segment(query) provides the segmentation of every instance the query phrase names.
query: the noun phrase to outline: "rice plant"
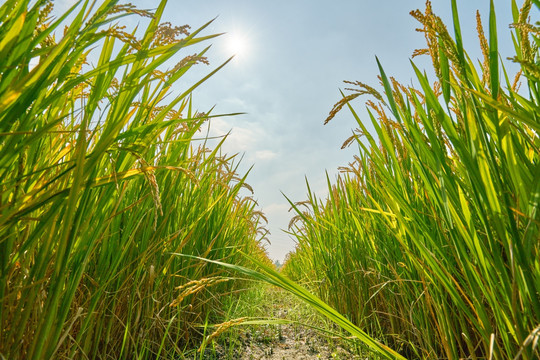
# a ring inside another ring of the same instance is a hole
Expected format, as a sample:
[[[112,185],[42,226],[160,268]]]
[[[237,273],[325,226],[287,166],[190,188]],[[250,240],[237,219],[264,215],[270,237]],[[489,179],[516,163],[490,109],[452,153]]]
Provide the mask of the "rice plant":
[[[516,54],[512,60],[521,66],[516,76],[507,73],[498,53],[495,10],[492,1],[486,31],[481,18],[477,16],[478,37],[483,56],[479,62],[470,59],[464,49],[456,1],[452,0],[454,33],[449,31],[427,2],[425,12],[414,11],[410,14],[418,20],[428,45],[414,54],[431,56],[435,79],[431,79],[411,62],[418,86],[404,86],[386,75],[379,61],[381,92],[361,82],[349,82],[349,90],[330,112],[327,122],[342,108],[348,108],[360,127],[345,144],[356,143],[360,152],[334,183],[328,182],[329,197],[325,200],[318,199],[310,190],[308,202],[295,205],[297,217],[292,225],[298,242],[297,249],[284,266],[284,272],[297,281],[303,281],[324,300],[360,328],[409,359],[537,359],[540,352],[540,217],[538,210],[540,191],[539,85],[540,81],[538,24],[528,22],[532,5],[540,6],[538,1],[525,0],[521,7],[513,0],[513,37]],[[364,93],[374,98],[367,102],[368,120],[362,121],[350,103]],[[369,134],[366,123],[372,124],[376,133]]]
[[[242,252],[268,262],[261,240],[262,217],[252,200],[241,195],[246,176],[238,176],[234,157],[222,157],[218,146],[208,151],[205,141],[195,141],[204,123],[216,115],[194,111],[190,93],[226,64],[222,64],[178,94],[171,89],[197,63],[207,63],[205,49],[194,55],[189,47],[211,40],[218,35],[201,35],[208,23],[197,30],[159,22],[167,2],[162,0],[154,13],[108,0],[101,2],[80,1],[58,19],[51,17],[52,1],[7,0],[0,9],[0,357],[11,359],[90,358],[145,358],[172,357],[200,340],[204,323],[220,316],[220,297],[244,286],[221,267],[172,254],[181,253],[244,264]],[[124,16],[148,16],[149,22],[140,38],[120,25]],[[172,62],[177,64],[165,69]]]

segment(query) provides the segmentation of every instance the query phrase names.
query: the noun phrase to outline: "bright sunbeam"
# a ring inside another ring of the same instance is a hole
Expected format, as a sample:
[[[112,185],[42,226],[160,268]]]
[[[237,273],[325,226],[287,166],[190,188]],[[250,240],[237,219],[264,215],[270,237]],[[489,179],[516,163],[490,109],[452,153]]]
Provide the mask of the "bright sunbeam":
[[[229,55],[235,55],[236,60],[243,59],[248,55],[249,49],[249,42],[247,38],[244,34],[237,32],[233,32],[235,33],[230,33],[226,34],[226,39],[225,44],[226,50]]]

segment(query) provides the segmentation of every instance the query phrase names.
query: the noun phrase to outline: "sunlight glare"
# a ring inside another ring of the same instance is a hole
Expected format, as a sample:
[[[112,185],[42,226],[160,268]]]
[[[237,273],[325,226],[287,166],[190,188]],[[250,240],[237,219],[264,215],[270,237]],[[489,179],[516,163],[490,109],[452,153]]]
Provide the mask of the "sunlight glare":
[[[244,58],[247,54],[249,47],[248,41],[246,36],[240,33],[227,33],[226,48],[227,52],[231,55],[235,55],[236,59],[240,58]]]

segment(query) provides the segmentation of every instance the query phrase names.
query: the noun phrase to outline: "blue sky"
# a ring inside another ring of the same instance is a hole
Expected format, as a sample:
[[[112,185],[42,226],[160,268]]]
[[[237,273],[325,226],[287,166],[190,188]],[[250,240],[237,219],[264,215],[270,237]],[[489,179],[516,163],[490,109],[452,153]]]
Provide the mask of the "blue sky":
[[[346,87],[342,80],[360,81],[378,86],[375,56],[379,58],[387,74],[406,84],[412,83],[413,72],[409,60],[415,49],[425,47],[423,34],[414,31],[418,24],[408,13],[412,10],[425,8],[425,0],[342,0],[338,1],[298,0],[237,0],[175,1],[169,0],[164,20],[176,25],[189,24],[194,30],[212,19],[218,17],[203,34],[228,33],[212,41],[214,45],[208,54],[210,66],[201,65],[178,86],[186,86],[223,62],[235,51],[230,46],[230,38],[241,37],[246,44],[235,59],[194,93],[194,103],[201,112],[216,106],[213,113],[245,112],[245,115],[215,119],[211,122],[211,132],[216,135],[231,132],[223,151],[243,155],[241,170],[253,167],[247,181],[255,190],[254,197],[268,218],[271,244],[268,249],[271,258],[282,260],[287,252],[294,248],[294,241],[284,232],[292,215],[282,192],[293,201],[305,200],[307,196],[306,177],[313,191],[323,198],[326,193],[326,172],[333,181],[340,167],[351,161],[356,151],[354,146],[341,151],[342,144],[356,126],[353,119],[345,111],[324,127],[323,122],[333,105],[340,98],[339,89]],[[489,0],[458,0],[465,45],[473,59],[480,56],[475,28],[475,10],[480,9],[487,30]],[[495,0],[502,58],[513,56],[508,26],[511,21],[510,0]],[[450,0],[434,0],[434,11],[443,18],[451,32]],[[156,8],[158,1],[131,1],[141,8]],[[421,68],[430,69],[428,58],[415,58],[415,63]],[[363,102],[356,99],[356,109],[363,115]],[[70,1],[58,1],[59,12]],[[140,19],[132,18],[133,24]],[[183,56],[191,54],[189,49]]]

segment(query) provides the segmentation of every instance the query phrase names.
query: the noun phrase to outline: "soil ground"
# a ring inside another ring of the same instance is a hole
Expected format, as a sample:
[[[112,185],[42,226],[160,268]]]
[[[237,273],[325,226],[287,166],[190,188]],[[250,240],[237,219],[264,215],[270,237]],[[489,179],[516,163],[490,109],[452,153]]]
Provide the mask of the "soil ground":
[[[239,358],[241,360],[257,360],[261,359],[272,360],[281,360],[292,359],[299,360],[322,359],[360,359],[360,357],[356,356],[343,348],[330,343],[316,331],[308,328],[287,324],[281,326],[279,337],[269,342],[251,341],[246,343],[245,347]]]
[[[297,300],[280,289],[266,288],[264,295],[265,300],[263,306],[257,310],[262,317],[291,320],[296,322],[285,324],[266,324],[262,325],[238,326],[230,330],[228,335],[220,338],[212,347],[211,352],[213,356],[203,357],[210,359],[229,360],[233,359],[244,360],[281,360],[342,359],[370,359],[370,356],[360,356],[354,353],[343,340],[333,339],[312,328],[300,324],[308,323],[320,328],[327,328],[327,324],[303,304],[299,304]]]

